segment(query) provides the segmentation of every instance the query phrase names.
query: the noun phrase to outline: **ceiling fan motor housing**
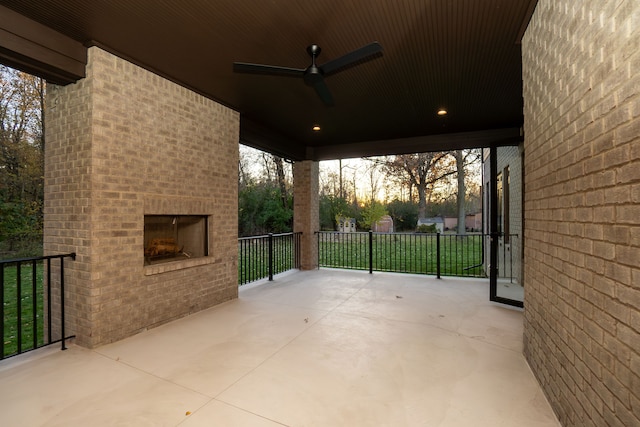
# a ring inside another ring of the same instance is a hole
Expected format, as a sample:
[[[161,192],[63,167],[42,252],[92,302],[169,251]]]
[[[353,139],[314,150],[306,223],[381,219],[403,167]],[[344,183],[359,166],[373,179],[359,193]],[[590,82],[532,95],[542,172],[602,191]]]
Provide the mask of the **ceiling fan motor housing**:
[[[323,79],[323,74],[320,68],[317,67],[316,63],[316,59],[321,52],[321,48],[315,44],[313,44],[307,47],[307,53],[311,56],[312,60],[312,64],[306,69],[303,78],[306,85],[312,86],[314,85]]]
[[[306,69],[303,78],[306,85],[312,86],[319,82],[319,81],[323,80],[323,73],[317,66],[313,65]]]

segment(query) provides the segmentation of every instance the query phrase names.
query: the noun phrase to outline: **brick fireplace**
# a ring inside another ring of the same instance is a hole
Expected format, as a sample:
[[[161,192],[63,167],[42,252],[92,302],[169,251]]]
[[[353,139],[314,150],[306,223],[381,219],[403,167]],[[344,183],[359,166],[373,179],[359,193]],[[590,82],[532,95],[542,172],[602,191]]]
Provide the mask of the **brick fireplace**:
[[[45,253],[77,252],[77,260],[67,267],[68,326],[80,345],[93,347],[115,341],[152,327],[237,297],[237,172],[239,121],[238,113],[96,47],[91,47],[86,79],[65,87],[48,86],[47,143],[45,173]],[[174,257],[151,258],[150,239],[175,239]],[[185,227],[159,231],[162,221]],[[145,229],[154,231],[145,236]]]

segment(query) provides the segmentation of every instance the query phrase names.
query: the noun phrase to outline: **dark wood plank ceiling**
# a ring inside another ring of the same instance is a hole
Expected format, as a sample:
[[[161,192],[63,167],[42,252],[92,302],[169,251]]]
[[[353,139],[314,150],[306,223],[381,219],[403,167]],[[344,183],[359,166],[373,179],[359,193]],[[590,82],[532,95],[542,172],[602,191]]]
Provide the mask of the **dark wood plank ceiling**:
[[[94,0],[0,0],[0,4],[88,46],[98,45],[233,108],[242,114],[242,135],[248,143],[275,151],[293,158],[326,158],[368,150],[379,154],[418,149],[430,150],[438,144],[446,148],[448,135],[453,145],[481,145],[497,135],[507,137],[516,133],[523,121],[520,40],[537,0],[279,0],[261,1],[239,0]],[[239,61],[304,68],[311,62],[305,48],[314,42],[322,48],[320,64],[373,41],[378,41],[385,50],[381,57],[328,77],[326,82],[334,97],[335,107],[326,107],[312,89],[298,79],[233,73],[232,62]],[[437,116],[437,110],[443,107],[450,112],[445,118]],[[310,130],[315,123],[323,127],[319,133]]]

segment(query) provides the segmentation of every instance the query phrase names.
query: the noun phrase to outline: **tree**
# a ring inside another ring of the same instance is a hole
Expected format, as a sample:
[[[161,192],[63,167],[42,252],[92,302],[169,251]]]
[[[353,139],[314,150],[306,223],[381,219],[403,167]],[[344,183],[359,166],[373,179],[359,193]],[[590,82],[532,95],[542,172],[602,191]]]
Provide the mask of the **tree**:
[[[238,181],[239,188],[238,211],[239,236],[245,236],[285,232],[291,231],[293,216],[292,204],[291,165],[284,159],[277,156],[241,145],[239,150]]]
[[[409,188],[416,188],[418,193],[418,213],[420,218],[427,217],[427,205],[430,194],[430,190],[433,190],[434,184],[455,172],[448,160],[449,152],[430,152],[428,153],[421,153],[392,156],[374,160],[378,162],[386,174],[391,177],[402,183]]]
[[[387,209],[394,222],[394,227],[396,231],[414,231],[418,220],[418,207],[414,202],[408,201],[402,201],[396,198],[387,205]]]
[[[284,168],[284,158],[274,155],[272,155],[272,159],[275,166],[278,185],[280,190],[281,200],[283,208],[288,209],[288,199],[287,195],[288,195],[285,175]]]
[[[368,196],[370,200],[375,200],[378,194],[379,188],[379,184],[381,176],[378,170],[379,168],[379,163],[370,161],[366,169],[366,176],[368,181],[369,187],[368,191],[369,195]]]
[[[453,152],[456,163],[457,185],[457,215],[458,219],[457,232],[459,234],[466,234],[466,218],[467,196],[467,186],[466,182],[467,170],[472,164],[477,164],[480,159],[480,150],[457,150]]]
[[[239,204],[238,219],[239,235],[243,236],[260,235],[270,233],[291,232],[292,210],[282,206],[281,199],[280,190],[271,183],[260,182],[255,184],[247,185],[239,191]]]
[[[363,229],[367,230],[371,230],[374,224],[380,220],[383,216],[387,215],[387,211],[385,207],[374,199],[370,199],[364,206],[362,209],[362,218],[360,222]]]
[[[25,201],[5,202],[0,199],[0,242],[4,242],[3,249],[9,255],[14,255],[34,256],[41,253],[42,226],[42,204],[36,200],[31,202]]]
[[[253,180],[250,168],[251,161],[250,158],[250,154],[246,146],[240,145],[239,148],[238,176],[239,190],[242,190],[245,186],[250,184]]]
[[[454,156],[456,161],[457,179],[457,215],[458,219],[457,226],[457,234],[466,234],[466,224],[465,201],[466,190],[465,187],[465,168],[463,151],[461,150],[454,151]]]
[[[337,196],[326,194],[320,194],[319,207],[320,230],[337,230],[336,217],[354,218],[358,219],[359,215],[352,204],[351,204],[345,199]]]
[[[36,248],[22,255],[35,255],[34,251],[41,254],[44,159],[44,110],[45,82],[41,79],[0,65],[0,242],[6,250],[13,251],[18,246]]]

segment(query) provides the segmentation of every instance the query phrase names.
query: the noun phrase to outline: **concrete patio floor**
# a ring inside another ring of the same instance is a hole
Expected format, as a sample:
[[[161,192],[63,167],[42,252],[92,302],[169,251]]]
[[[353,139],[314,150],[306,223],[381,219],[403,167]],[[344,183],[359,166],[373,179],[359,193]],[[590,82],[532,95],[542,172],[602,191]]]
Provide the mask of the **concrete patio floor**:
[[[395,274],[324,270],[288,273],[268,282],[242,287],[238,299],[92,351],[71,344],[66,352],[56,346],[0,362],[0,426],[21,426],[474,426],[555,427],[559,425],[522,355],[522,312],[488,302],[488,281]]]

